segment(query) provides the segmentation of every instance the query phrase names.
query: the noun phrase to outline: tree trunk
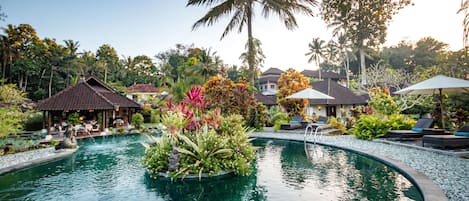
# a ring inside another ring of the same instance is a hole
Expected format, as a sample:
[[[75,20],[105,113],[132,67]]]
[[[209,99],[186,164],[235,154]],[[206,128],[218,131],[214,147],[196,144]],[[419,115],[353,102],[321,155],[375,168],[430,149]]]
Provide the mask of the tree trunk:
[[[107,64],[106,63],[104,64],[105,66],[104,79],[104,83],[107,83],[107,72],[108,68],[107,70]]]
[[[319,60],[317,60],[316,63],[318,68],[318,72],[319,80],[323,79],[322,78],[321,73],[321,69]]]
[[[254,48],[252,32],[252,3],[248,3],[247,13],[247,17],[248,35],[248,62],[249,70],[251,74],[250,79],[250,83],[253,87],[254,85],[255,72],[254,59]]]
[[[49,90],[48,88],[49,92],[49,97],[51,97],[52,91],[52,84],[53,74],[53,70],[51,67],[51,70],[49,82]]]
[[[25,93],[27,90],[28,80],[28,76],[25,76],[25,80],[24,89]]]
[[[361,47],[359,51],[360,57],[361,76],[362,77],[361,84],[363,86],[365,86],[367,84],[366,79],[366,75],[365,58],[365,53],[363,47]]]
[[[346,75],[347,83],[347,87],[350,88],[350,78],[349,71],[350,61],[348,55],[348,53],[346,53]]]

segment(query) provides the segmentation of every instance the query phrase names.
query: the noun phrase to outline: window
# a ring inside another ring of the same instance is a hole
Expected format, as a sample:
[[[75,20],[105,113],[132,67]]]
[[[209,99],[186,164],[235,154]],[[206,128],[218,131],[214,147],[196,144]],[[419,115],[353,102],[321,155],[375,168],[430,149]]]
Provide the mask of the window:
[[[271,89],[275,89],[275,85],[271,84],[270,87]]]

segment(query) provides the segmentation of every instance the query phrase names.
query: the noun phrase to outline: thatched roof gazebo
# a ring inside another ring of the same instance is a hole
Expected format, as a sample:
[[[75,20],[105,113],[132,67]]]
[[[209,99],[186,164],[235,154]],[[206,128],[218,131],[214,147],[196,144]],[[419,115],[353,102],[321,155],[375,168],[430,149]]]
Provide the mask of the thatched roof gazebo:
[[[47,130],[49,135],[52,126],[52,122],[56,116],[60,126],[65,115],[66,118],[71,112],[76,112],[80,114],[80,119],[85,120],[93,120],[100,119],[100,131],[108,127],[109,123],[116,119],[121,118],[127,122],[131,120],[132,115],[140,106],[139,104],[125,97],[95,77],[91,77],[81,81],[75,85],[65,89],[50,97],[38,103],[35,109],[43,111],[43,127],[46,128],[46,115],[47,117]]]

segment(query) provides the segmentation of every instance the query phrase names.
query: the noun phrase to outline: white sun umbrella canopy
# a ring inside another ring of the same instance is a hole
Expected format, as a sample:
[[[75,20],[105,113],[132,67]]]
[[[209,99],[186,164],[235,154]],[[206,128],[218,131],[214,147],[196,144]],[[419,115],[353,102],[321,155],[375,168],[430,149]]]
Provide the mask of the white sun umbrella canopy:
[[[440,98],[440,106],[442,123],[444,129],[445,127],[443,112],[443,106],[442,101],[443,103],[442,93],[469,93],[469,81],[461,79],[454,78],[441,75],[439,75],[424,81],[418,83],[403,89],[396,92],[396,94],[423,95],[428,95],[439,94]]]
[[[469,93],[469,81],[461,79],[454,78],[440,75],[434,77],[403,89],[394,93],[399,94],[425,94],[430,95],[438,93],[451,93],[453,92],[462,93],[464,92]]]
[[[330,96],[319,91],[315,90],[311,88],[307,88],[303,90],[295,93],[291,95],[286,97],[288,99],[308,99],[308,109],[309,107],[309,100],[314,99],[335,99],[334,97]]]

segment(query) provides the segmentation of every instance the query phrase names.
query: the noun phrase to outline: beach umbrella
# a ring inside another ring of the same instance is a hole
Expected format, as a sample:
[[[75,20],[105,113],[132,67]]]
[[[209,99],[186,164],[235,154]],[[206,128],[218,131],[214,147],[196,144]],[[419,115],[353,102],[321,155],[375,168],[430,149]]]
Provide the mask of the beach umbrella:
[[[396,92],[396,94],[423,95],[432,95],[437,93],[439,94],[440,108],[443,130],[445,127],[444,119],[443,110],[444,112],[443,105],[443,100],[442,93],[469,93],[469,81],[461,79],[454,78],[440,75],[434,77],[418,83],[403,89]]]
[[[308,109],[309,107],[309,100],[316,99],[335,99],[334,97],[330,96],[319,91],[315,90],[311,88],[307,88],[305,89],[290,95],[290,96],[285,97],[288,99],[308,99]]]

